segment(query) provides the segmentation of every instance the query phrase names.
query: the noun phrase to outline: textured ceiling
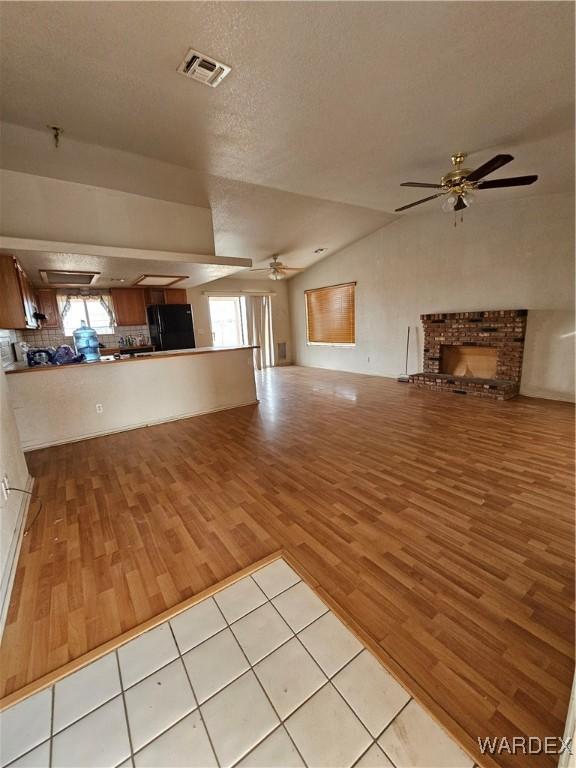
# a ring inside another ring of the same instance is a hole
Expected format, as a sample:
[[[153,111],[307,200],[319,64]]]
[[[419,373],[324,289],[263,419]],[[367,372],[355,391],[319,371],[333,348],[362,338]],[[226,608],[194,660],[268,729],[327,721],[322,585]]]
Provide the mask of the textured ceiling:
[[[574,5],[566,2],[344,2],[332,3],[124,2],[47,3],[1,3],[1,65],[4,121],[40,129],[53,122],[65,127],[65,137],[135,153],[193,170],[195,197],[205,196],[213,209],[218,254],[262,258],[277,250],[291,254],[288,263],[305,262],[315,247],[327,245],[331,251],[391,220],[393,208],[419,198],[417,191],[398,188],[401,180],[436,181],[448,168],[451,152],[469,150],[473,167],[501,150],[515,154],[516,161],[493,177],[537,173],[541,178],[533,187],[483,192],[492,200],[573,190],[574,75],[573,70]],[[233,69],[218,89],[210,89],[178,75],[175,70],[190,45],[225,62]]]
[[[1,165],[6,169],[99,187],[108,188],[173,202],[211,207],[214,230],[214,243],[218,257],[251,259],[258,265],[263,261],[268,262],[272,254],[281,252],[283,261],[295,266],[304,267],[394,220],[395,216],[384,212],[320,199],[200,173],[194,170],[127,152],[80,142],[66,134],[56,150],[50,133],[2,122],[0,135]],[[328,249],[321,255],[314,254],[314,250],[320,247]]]

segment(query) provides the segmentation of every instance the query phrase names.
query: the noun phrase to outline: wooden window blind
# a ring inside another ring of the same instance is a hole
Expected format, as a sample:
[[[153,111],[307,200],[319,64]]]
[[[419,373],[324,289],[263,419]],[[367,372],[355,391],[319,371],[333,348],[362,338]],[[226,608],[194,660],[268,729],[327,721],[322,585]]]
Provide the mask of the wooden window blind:
[[[355,344],[355,283],[349,283],[305,291],[307,320],[307,342],[313,344],[328,344],[351,345]]]

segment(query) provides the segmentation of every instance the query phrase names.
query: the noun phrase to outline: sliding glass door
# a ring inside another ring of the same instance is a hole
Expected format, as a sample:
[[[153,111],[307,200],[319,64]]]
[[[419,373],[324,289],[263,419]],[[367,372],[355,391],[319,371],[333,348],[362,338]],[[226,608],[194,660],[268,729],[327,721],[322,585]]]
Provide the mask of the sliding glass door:
[[[243,296],[209,296],[209,304],[213,346],[228,347],[248,344],[254,346],[255,366],[259,369],[275,366],[274,341],[272,322],[272,296],[263,293]]]
[[[221,347],[237,346],[247,344],[246,313],[244,297],[209,297],[209,303],[213,345]]]

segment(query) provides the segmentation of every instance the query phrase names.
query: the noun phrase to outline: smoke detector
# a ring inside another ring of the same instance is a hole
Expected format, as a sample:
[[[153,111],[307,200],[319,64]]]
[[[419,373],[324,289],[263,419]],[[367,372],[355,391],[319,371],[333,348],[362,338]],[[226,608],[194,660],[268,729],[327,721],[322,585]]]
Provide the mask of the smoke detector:
[[[180,74],[214,88],[230,73],[231,69],[230,67],[192,49],[190,49],[177,70]]]

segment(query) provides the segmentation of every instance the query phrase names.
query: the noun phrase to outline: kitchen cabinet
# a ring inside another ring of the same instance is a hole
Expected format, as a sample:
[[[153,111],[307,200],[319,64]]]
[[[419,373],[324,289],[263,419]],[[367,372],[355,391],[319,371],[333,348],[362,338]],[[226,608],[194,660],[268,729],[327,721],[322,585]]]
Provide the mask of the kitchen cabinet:
[[[56,293],[54,289],[46,288],[41,288],[36,291],[38,306],[38,312],[45,315],[46,319],[41,321],[41,327],[44,329],[61,329],[61,322]]]
[[[166,304],[188,304],[187,298],[186,289],[168,288],[164,290]]]
[[[171,304],[188,304],[187,298],[186,289],[180,288],[171,288],[153,287],[151,288],[146,288],[145,291],[146,305]]]
[[[39,321],[33,316],[37,309],[35,291],[26,274],[13,256],[8,254],[1,254],[0,259],[0,293],[2,300],[0,307],[0,327],[7,329],[35,329],[39,327]]]
[[[0,255],[0,294],[2,297],[0,304],[0,328],[9,329],[26,328],[26,321],[17,270],[15,266],[15,261],[11,255]]]
[[[39,320],[34,316],[37,311],[37,301],[34,288],[20,264],[16,261],[15,263],[18,274],[18,277],[21,293],[24,309],[26,328],[31,329],[38,329],[40,325]]]
[[[149,287],[145,289],[145,300],[146,306],[152,305],[163,304],[165,303],[164,288],[151,288]]]
[[[112,288],[110,291],[115,313],[117,326],[124,326],[147,325],[145,293],[143,288]]]

